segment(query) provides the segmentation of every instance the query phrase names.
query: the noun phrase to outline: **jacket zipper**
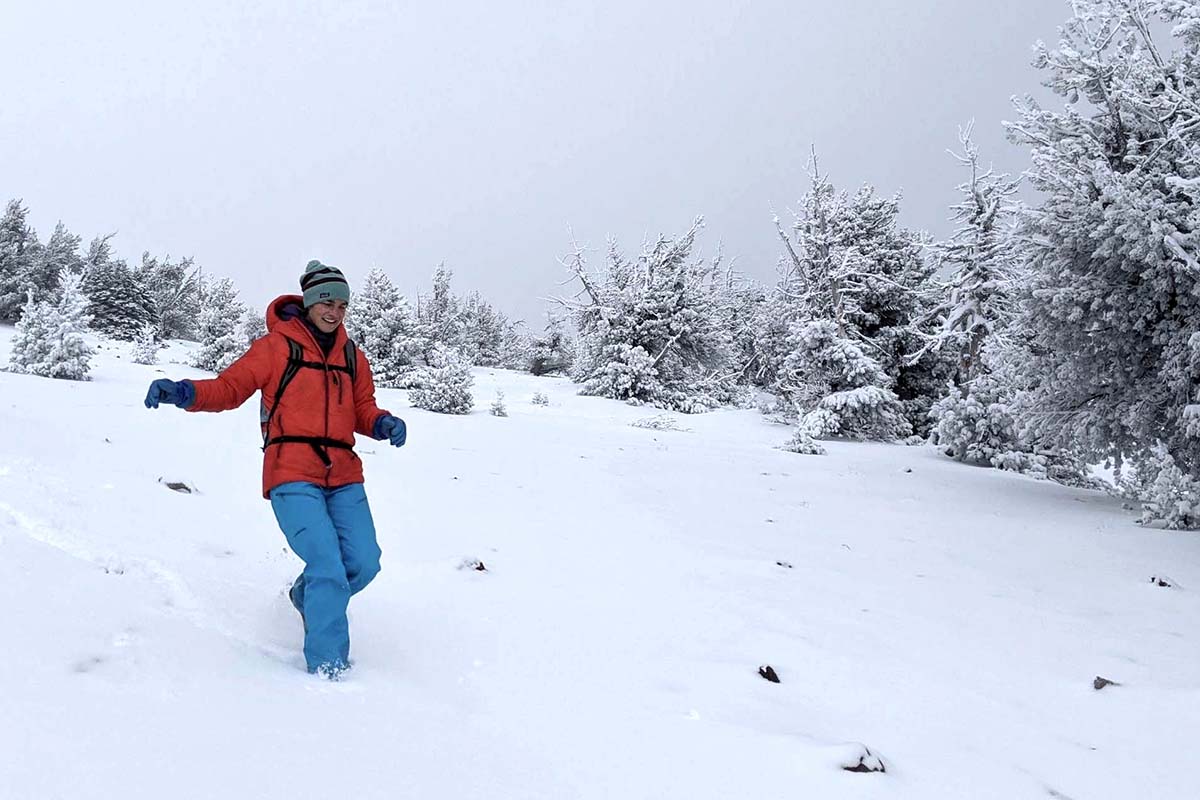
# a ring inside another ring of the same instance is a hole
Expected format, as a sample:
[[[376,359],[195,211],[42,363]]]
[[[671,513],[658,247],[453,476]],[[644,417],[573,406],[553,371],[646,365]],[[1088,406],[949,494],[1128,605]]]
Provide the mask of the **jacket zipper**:
[[[312,332],[308,330],[307,326],[303,326],[305,331],[316,350],[322,357],[324,380],[324,437],[327,441],[329,437],[329,416],[330,412],[329,405],[330,398],[329,385],[330,375],[327,356]],[[331,464],[325,468],[325,475],[324,488],[330,488],[330,475],[332,468],[332,455],[326,447],[327,457]]]

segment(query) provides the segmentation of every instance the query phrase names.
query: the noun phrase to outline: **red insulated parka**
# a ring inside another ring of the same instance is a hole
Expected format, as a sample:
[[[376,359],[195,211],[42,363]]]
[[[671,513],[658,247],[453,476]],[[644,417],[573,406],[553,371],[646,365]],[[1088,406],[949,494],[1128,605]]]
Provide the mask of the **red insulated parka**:
[[[373,381],[366,357],[354,347],[355,367],[346,363],[348,337],[342,325],[337,329],[335,343],[327,358],[300,316],[284,317],[284,310],[288,305],[302,306],[301,295],[284,295],[272,302],[266,312],[268,334],[255,341],[247,352],[213,379],[193,381],[196,399],[188,411],[225,411],[241,406],[256,390],[262,392],[260,419],[264,441],[263,495],[282,483],[301,481],[327,488],[363,482],[362,462],[352,450],[355,433],[371,436],[378,418],[389,413],[376,406]],[[278,393],[285,374],[290,374],[285,391]]]

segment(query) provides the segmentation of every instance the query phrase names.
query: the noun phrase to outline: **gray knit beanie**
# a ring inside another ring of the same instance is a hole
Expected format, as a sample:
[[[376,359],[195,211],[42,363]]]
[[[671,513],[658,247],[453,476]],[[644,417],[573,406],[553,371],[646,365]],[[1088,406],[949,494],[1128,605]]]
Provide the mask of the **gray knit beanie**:
[[[338,268],[326,265],[317,260],[309,261],[305,271],[299,282],[303,293],[303,302],[305,309],[321,301],[340,299],[349,302],[350,296],[349,286],[343,274]]]

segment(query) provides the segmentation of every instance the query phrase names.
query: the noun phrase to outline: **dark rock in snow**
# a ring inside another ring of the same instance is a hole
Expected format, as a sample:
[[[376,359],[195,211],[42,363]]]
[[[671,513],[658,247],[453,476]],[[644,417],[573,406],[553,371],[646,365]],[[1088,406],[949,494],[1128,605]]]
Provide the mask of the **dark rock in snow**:
[[[760,666],[758,671],[759,675],[769,682],[780,684],[781,682],[775,670],[769,665]]]
[[[1108,686],[1120,686],[1121,684],[1117,682],[1098,676],[1093,681],[1093,688],[1098,691],[1103,689]]]
[[[196,492],[195,488],[183,482],[177,481],[165,481],[160,477],[157,481],[168,488],[174,491],[186,494],[191,494]]]
[[[782,561],[776,561],[776,565],[788,569],[792,569],[793,565],[788,562]]]
[[[849,763],[843,763],[842,768],[845,771],[859,773],[886,773],[886,767],[880,758],[863,745],[856,758],[851,758]]]
[[[1176,585],[1170,579],[1164,576],[1153,576],[1149,579],[1151,583],[1159,587],[1166,588],[1172,588]]]
[[[457,569],[466,570],[468,569],[481,572],[488,571],[484,563],[480,559],[467,558],[462,561]]]

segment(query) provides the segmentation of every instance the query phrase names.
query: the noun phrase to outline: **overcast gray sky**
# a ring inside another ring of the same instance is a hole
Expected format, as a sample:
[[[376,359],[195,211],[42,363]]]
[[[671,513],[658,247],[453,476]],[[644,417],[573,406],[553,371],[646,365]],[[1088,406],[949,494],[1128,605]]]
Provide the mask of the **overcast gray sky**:
[[[504,311],[534,319],[564,274],[556,259],[569,248],[569,235],[600,249],[611,233],[631,252],[645,235],[683,231],[697,213],[709,223],[701,243],[710,252],[720,240],[742,270],[764,280],[772,275],[778,250],[769,218],[803,194],[809,146],[816,145],[825,171],[843,188],[870,181],[883,193],[904,190],[906,223],[943,235],[959,169],[947,153],[959,124],[973,117],[983,154],[1011,173],[1026,167],[1024,153],[1005,142],[999,121],[1011,117],[1009,97],[1039,89],[1030,47],[1039,38],[1053,41],[1070,8],[1058,0],[831,0],[535,2],[392,3],[366,0],[63,3],[0,0],[0,199],[22,197],[44,238],[59,218],[86,239],[116,230],[116,252],[135,263],[143,251],[193,256],[211,272],[232,276],[254,306],[293,288],[306,260],[316,257],[344,268],[353,283],[373,265],[382,266],[406,293],[425,287],[442,259],[454,270],[457,290],[479,288]]]

